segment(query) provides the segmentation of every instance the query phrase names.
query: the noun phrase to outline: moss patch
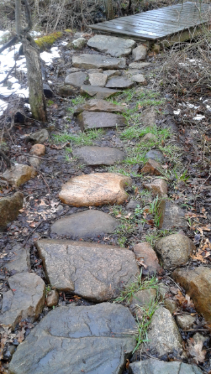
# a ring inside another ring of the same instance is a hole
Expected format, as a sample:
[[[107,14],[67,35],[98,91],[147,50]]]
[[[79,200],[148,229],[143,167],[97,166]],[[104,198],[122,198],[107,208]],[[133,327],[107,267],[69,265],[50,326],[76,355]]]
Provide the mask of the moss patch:
[[[58,39],[62,37],[63,33],[59,31],[41,37],[35,40],[35,41],[37,45],[40,49],[42,51],[43,51],[50,48],[54,42]]]

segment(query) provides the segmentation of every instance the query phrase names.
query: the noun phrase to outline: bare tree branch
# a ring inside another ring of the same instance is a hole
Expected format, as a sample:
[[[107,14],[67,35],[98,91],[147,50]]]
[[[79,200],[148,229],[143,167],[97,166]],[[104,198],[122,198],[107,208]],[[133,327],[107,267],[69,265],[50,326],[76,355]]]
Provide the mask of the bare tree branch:
[[[27,32],[28,32],[32,29],[32,25],[31,14],[30,6],[27,0],[24,0],[25,4],[25,14],[26,20],[28,24],[28,26],[22,31]]]
[[[0,49],[0,53],[4,51],[6,49],[14,45],[15,45],[18,40],[18,36],[16,34],[12,39],[3,45]]]
[[[11,166],[11,161],[10,160],[1,149],[0,151],[0,157],[2,157],[5,161],[7,165],[8,168],[12,167]]]

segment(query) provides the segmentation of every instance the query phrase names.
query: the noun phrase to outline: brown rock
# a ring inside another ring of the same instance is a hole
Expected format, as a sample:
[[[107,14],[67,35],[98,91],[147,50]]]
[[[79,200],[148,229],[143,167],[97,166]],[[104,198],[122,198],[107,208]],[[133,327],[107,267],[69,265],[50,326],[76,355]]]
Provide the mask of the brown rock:
[[[138,267],[135,260],[134,254],[130,251],[126,249],[114,246],[101,244],[66,240],[47,240],[40,240],[36,243],[40,257],[42,258],[48,280],[51,285],[57,289],[63,291],[70,291],[84,298],[100,302],[113,298],[119,295],[121,288],[130,282],[134,281],[138,271]]]
[[[154,195],[157,195],[162,196],[167,194],[167,183],[162,179],[156,179],[151,182],[152,183],[147,184],[143,184],[143,185],[146,189],[151,191]]]
[[[177,205],[166,199],[162,199],[159,203],[158,207],[159,227],[160,228],[168,230],[174,228],[186,228],[187,226],[187,222],[185,218],[185,213],[183,209],[182,209]]]
[[[177,307],[177,302],[175,300],[168,298],[164,300],[164,305],[171,313],[172,315],[175,311],[176,313]]]
[[[141,140],[142,142],[157,141],[157,137],[153,134],[151,133],[147,133]]]
[[[92,174],[79,176],[71,178],[67,183],[63,185],[59,197],[63,203],[70,205],[77,206],[89,206],[91,205],[98,206],[106,204],[121,204],[127,199],[127,195],[125,191],[124,192],[124,187],[131,186],[132,180],[128,177],[124,176],[120,174],[108,173],[94,173]]]
[[[193,243],[187,236],[179,234],[174,234],[165,237],[161,239],[156,243],[155,248],[156,250],[160,255],[162,259],[164,268],[166,269],[170,269],[178,267],[186,264],[190,257],[193,251],[196,249],[194,244]]]
[[[7,226],[7,224],[17,218],[19,211],[23,206],[23,194],[20,192],[16,192],[15,194],[9,197],[6,197],[0,198],[0,227],[3,228]]]
[[[211,322],[211,269],[203,266],[199,266],[199,267],[192,269],[185,268],[177,269],[173,272],[172,277],[185,289],[187,293],[193,301],[196,308],[198,312],[202,314],[207,321]]]
[[[162,175],[162,169],[161,164],[155,161],[156,160],[149,159],[147,163],[145,165],[141,170],[141,173],[151,175],[155,175],[159,176]]]
[[[59,92],[59,95],[63,97],[66,97],[75,95],[77,92],[78,88],[71,85],[63,85],[58,88]]]
[[[125,112],[126,108],[124,106],[120,105],[113,104],[107,101],[100,99],[92,99],[90,100],[89,100],[84,104],[76,108],[75,112],[73,113],[78,114],[82,112],[82,111],[101,112]]]
[[[77,118],[78,120],[82,131],[88,129],[108,128],[112,127],[121,126],[126,126],[126,122],[125,118],[121,115],[113,114],[115,113],[97,112],[93,112],[83,111]]]
[[[162,269],[159,264],[157,256],[155,252],[149,243],[145,242],[144,243],[140,243],[134,246],[134,252],[137,260],[139,261],[143,261],[143,262],[147,267],[148,268],[142,267],[142,271],[143,275],[151,274],[156,273],[162,271]]]
[[[20,164],[16,164],[7,170],[3,173],[3,178],[8,181],[8,183],[14,186],[18,187],[23,184],[25,183],[32,178],[34,178],[35,177],[37,173],[35,169],[33,167],[26,165]]]
[[[37,144],[33,145],[30,151],[30,154],[38,156],[43,156],[45,153],[46,149],[45,145],[41,144]]]
[[[50,290],[52,291],[48,292],[46,300],[46,303],[48,307],[52,307],[57,305],[59,300],[59,293],[55,290]]]

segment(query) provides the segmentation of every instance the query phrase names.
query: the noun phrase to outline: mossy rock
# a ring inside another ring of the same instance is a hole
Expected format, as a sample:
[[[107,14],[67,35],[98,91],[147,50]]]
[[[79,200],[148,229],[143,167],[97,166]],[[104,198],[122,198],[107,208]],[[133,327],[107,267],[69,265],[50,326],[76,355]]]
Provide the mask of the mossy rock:
[[[73,33],[73,30],[69,29],[68,29],[63,30],[67,33]]]
[[[35,40],[35,42],[41,51],[43,51],[50,48],[55,41],[63,36],[63,33],[61,31],[57,31],[59,32],[56,32],[40,37]]]

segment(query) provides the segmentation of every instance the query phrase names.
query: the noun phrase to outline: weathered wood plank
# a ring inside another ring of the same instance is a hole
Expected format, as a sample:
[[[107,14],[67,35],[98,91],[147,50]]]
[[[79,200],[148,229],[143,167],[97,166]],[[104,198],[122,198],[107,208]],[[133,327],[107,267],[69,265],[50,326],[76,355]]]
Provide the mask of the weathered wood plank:
[[[118,35],[118,34],[139,37],[146,40],[164,39],[181,32],[187,31],[187,39],[188,37],[189,29],[192,29],[196,26],[198,26],[208,22],[208,9],[211,9],[210,5],[205,3],[197,4],[193,2],[187,2],[183,4],[178,4],[137,14],[131,16],[123,17],[109,21],[94,25],[89,25],[92,29]]]

